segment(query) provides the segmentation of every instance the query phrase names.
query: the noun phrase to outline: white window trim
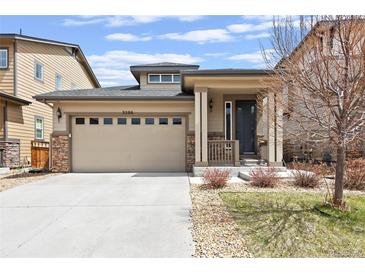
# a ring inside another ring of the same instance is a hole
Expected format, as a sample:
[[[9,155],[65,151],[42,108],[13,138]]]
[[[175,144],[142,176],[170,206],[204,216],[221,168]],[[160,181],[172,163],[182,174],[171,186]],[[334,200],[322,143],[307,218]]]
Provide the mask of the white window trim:
[[[233,131],[232,127],[233,115],[233,106],[232,101],[225,101],[224,104],[224,126],[225,140],[227,140],[227,129],[226,116],[227,114],[226,109],[226,105],[227,103],[230,104],[230,111],[231,109],[230,118],[230,136],[232,141],[233,139]]]
[[[39,116],[35,116],[35,120],[34,118],[35,124],[35,139],[38,140],[44,140],[44,118]],[[37,125],[37,120],[41,120],[42,122],[42,128],[38,128]],[[38,138],[37,135],[37,130],[41,130],[42,134],[41,138]]]
[[[37,61],[35,61],[34,64],[34,78],[39,81],[43,81],[44,77],[44,66],[41,62]],[[42,69],[41,70],[41,76],[43,77],[39,78],[37,76],[36,70],[37,66],[37,65],[40,65]]]
[[[174,75],[181,75],[177,73],[151,73],[147,75],[147,80],[149,84],[178,84],[182,81],[174,81]],[[164,76],[167,75],[171,76],[171,82],[163,82],[162,80],[162,76]],[[159,81],[157,82],[150,81],[150,76],[159,76]]]
[[[0,48],[0,52],[2,51],[6,52],[6,62],[5,66],[0,66],[0,69],[8,69],[9,67],[9,52],[8,48]]]
[[[55,89],[58,90],[62,90],[63,88],[63,82],[62,84],[63,80],[62,82],[63,78],[62,75],[58,73],[56,73],[55,78]],[[60,87],[57,86],[57,80],[59,76],[60,82]]]

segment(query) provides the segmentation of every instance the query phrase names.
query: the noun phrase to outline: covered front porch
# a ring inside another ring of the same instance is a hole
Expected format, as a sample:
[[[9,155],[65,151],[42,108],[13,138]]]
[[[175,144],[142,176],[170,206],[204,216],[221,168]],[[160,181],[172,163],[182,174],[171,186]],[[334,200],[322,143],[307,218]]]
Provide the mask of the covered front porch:
[[[281,95],[280,93],[269,92],[265,85],[270,78],[270,72],[262,70],[209,70],[183,73],[183,88],[195,94],[194,126],[195,140],[195,167],[222,166],[230,167],[251,166],[282,166],[283,141],[282,124],[282,109],[278,103]]]

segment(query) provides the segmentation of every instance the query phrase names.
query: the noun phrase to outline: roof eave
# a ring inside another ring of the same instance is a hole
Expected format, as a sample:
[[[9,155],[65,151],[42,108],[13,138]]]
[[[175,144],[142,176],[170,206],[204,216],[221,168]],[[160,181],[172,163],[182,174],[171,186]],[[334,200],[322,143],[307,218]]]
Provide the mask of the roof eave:
[[[138,96],[113,97],[111,96],[106,97],[94,96],[81,97],[79,96],[54,96],[48,97],[38,96],[34,96],[33,98],[40,102],[63,101],[192,101],[194,100],[194,96],[175,96],[177,97],[169,96],[144,96],[146,97]]]

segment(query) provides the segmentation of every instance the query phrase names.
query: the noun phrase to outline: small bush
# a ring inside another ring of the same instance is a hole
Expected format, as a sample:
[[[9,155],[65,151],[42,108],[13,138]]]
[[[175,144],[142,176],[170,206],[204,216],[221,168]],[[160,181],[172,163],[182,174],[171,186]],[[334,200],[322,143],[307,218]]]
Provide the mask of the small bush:
[[[260,168],[253,170],[250,172],[251,182],[252,185],[258,187],[267,187],[271,188],[276,186],[278,183],[280,179],[275,169],[270,167],[268,168]]]
[[[356,160],[351,160],[347,161],[346,166],[346,171],[344,187],[347,189],[356,190],[365,190],[365,160],[363,159],[354,159]]]
[[[206,169],[206,170],[203,175],[204,188],[208,188],[215,189],[224,187],[227,183],[230,178],[230,174],[229,170],[211,169]]]
[[[300,170],[294,170],[293,175],[294,173],[294,184],[297,186],[305,188],[314,188],[320,185],[320,178],[316,173],[308,171]]]

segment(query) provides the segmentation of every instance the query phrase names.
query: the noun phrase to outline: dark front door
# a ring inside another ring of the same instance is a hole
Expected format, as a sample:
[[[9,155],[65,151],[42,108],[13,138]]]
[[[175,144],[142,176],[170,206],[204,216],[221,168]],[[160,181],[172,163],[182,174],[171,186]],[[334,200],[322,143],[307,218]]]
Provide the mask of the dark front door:
[[[256,101],[236,101],[236,139],[239,140],[240,151],[240,155],[249,154],[256,154]]]

